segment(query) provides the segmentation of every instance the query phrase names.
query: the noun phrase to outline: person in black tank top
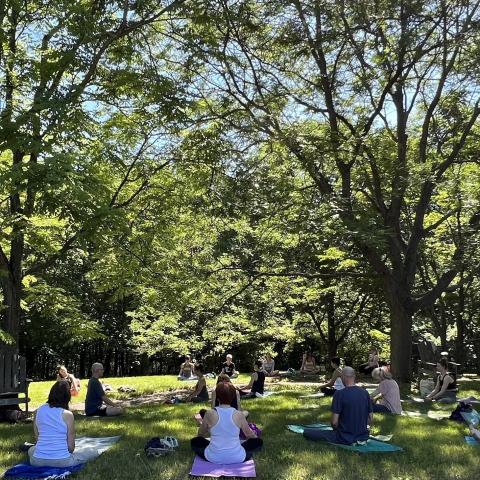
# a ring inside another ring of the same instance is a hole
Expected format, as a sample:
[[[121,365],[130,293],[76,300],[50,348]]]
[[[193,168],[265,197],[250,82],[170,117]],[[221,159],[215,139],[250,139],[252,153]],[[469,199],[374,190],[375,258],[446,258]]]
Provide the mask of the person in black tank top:
[[[426,403],[433,400],[446,403],[456,402],[456,394],[457,388],[456,381],[453,375],[448,372],[448,362],[445,358],[441,358],[437,364],[437,370],[439,373],[435,388],[425,399]]]
[[[264,391],[265,376],[265,372],[263,370],[263,362],[259,360],[255,362],[254,367],[254,371],[251,377],[249,384],[239,388],[240,396],[244,398],[255,398],[257,393],[263,395]]]

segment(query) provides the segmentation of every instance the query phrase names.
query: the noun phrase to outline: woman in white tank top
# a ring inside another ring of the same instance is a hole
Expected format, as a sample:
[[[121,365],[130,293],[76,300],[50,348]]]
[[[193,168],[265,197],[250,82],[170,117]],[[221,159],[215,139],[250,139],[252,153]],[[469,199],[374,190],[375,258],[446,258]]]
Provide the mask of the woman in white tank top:
[[[52,387],[50,391],[47,403],[41,406],[36,412],[34,424],[34,431],[37,442],[35,446],[31,447],[29,450],[30,463],[35,466],[66,467],[76,465],[83,462],[77,460],[73,454],[75,446],[75,434],[73,413],[68,410],[68,406],[71,396],[69,383],[64,379],[55,383]]]
[[[260,450],[263,443],[250,428],[243,414],[229,405],[236,396],[236,388],[230,383],[221,382],[217,386],[215,392],[216,397],[220,404],[219,406],[206,412],[198,432],[198,436],[191,440],[191,445],[196,454],[205,460],[218,464],[230,464],[241,463],[251,458],[253,453]],[[240,429],[248,440],[242,443],[239,438]],[[210,436],[210,441],[204,437]]]

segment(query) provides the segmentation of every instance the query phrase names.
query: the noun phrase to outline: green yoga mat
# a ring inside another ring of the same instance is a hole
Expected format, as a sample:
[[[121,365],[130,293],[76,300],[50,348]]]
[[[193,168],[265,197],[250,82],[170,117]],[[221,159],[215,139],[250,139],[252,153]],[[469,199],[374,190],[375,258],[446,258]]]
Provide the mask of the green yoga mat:
[[[370,437],[365,445],[348,445],[329,442],[324,442],[346,450],[355,451],[361,453],[386,452],[404,451],[401,447],[387,443],[379,439],[382,439],[388,441],[393,436],[384,436]],[[329,430],[333,429],[329,425],[320,423],[315,423],[317,424],[299,425],[291,424],[287,425],[287,429],[295,433],[303,434],[304,428],[315,428],[321,430]]]

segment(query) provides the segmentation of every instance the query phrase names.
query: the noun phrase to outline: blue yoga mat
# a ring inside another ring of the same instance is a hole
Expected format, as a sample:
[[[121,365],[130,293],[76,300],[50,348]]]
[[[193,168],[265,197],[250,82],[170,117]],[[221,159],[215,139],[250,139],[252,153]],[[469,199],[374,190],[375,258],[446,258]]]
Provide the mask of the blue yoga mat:
[[[480,423],[480,414],[474,409],[473,408],[471,412],[461,412],[461,414],[467,424],[475,425],[479,425]]]
[[[339,444],[331,442],[324,442],[343,449],[353,451],[360,453],[387,452],[403,451],[403,448],[372,438],[370,438],[365,445],[351,445]],[[303,434],[304,428],[316,428],[320,430],[333,430],[329,425],[320,423],[315,424],[305,425],[295,425],[293,424],[287,425],[287,429],[295,433]]]
[[[467,444],[472,445],[480,446],[480,441],[476,440],[474,437],[470,436],[466,436],[464,437]]]
[[[21,463],[7,470],[4,474],[4,478],[13,479],[43,479],[48,477],[61,479],[66,478],[70,475],[77,472],[83,468],[84,464],[68,467],[61,468],[45,467],[36,467],[25,463]]]

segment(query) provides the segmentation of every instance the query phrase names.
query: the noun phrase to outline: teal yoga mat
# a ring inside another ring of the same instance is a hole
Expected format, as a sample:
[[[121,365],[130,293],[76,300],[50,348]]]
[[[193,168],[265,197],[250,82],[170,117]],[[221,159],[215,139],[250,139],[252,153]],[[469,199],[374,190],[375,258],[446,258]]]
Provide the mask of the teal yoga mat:
[[[480,424],[480,414],[474,409],[473,408],[471,412],[461,412],[462,417],[463,417],[467,424],[470,424],[475,426]]]
[[[466,436],[464,437],[467,444],[472,445],[480,446],[480,442],[473,437],[471,436]]]
[[[401,447],[387,443],[384,441],[380,441],[380,438],[384,440],[391,439],[391,436],[377,436],[377,438],[371,437],[369,439],[365,445],[348,445],[325,442],[337,447],[342,448],[346,450],[355,451],[359,453],[388,452],[403,451]],[[316,424],[300,425],[291,424],[287,425],[287,429],[295,433],[302,434],[305,428],[317,428],[321,430],[329,430],[333,429],[329,425],[320,423],[314,423]]]

